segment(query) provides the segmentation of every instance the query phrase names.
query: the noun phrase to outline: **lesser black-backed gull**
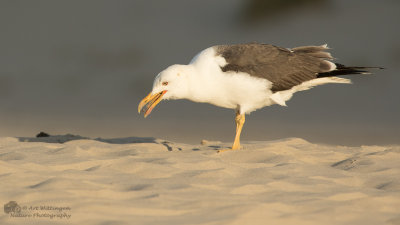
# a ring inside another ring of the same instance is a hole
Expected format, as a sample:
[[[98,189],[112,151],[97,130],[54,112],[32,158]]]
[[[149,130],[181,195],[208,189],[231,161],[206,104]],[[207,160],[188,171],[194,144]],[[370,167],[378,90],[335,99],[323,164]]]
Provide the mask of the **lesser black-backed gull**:
[[[142,100],[138,107],[139,114],[143,110],[145,118],[162,99],[186,99],[196,102],[209,103],[221,107],[234,109],[236,113],[236,135],[231,150],[240,149],[240,135],[245,119],[245,115],[263,107],[275,104],[286,106],[286,102],[290,99],[295,92],[307,90],[315,86],[330,83],[352,83],[349,79],[337,77],[338,75],[361,74],[368,73],[367,69],[376,67],[349,67],[331,62],[332,58],[331,54],[327,52],[327,45],[315,46],[306,46],[289,49],[266,44],[252,43],[248,44],[226,45],[213,46],[202,51],[194,57],[188,65],[173,65],[158,74],[155,79],[151,93]]]

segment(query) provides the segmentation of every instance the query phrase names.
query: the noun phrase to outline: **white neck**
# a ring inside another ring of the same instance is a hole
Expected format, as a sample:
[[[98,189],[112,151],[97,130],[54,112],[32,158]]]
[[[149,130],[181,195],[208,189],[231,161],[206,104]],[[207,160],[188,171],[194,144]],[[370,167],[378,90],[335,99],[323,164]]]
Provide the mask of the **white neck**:
[[[244,112],[256,110],[247,105],[249,99],[255,100],[249,104],[254,105],[262,105],[269,104],[268,99],[269,92],[267,91],[268,83],[266,80],[258,78],[253,78],[243,73],[224,73],[220,68],[226,64],[225,58],[215,55],[215,51],[211,48],[205,50],[194,60],[189,65],[185,66],[189,71],[187,80],[188,84],[187,94],[184,98],[197,102],[205,102],[222,107],[235,109],[240,108]],[[253,96],[250,98],[247,96]]]

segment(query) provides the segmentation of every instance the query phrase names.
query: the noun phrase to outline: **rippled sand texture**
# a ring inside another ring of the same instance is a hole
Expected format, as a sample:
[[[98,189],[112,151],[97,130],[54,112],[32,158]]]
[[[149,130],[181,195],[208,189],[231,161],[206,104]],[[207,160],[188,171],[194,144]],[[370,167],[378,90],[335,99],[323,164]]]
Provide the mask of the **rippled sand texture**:
[[[245,142],[243,150],[217,153],[218,149],[230,146],[226,143],[204,141],[202,145],[197,146],[170,142],[151,138],[91,139],[67,135],[47,138],[0,138],[0,203],[5,204],[12,200],[21,205],[44,205],[67,206],[71,208],[72,218],[66,219],[10,218],[9,214],[0,211],[0,224],[107,224],[281,224],[363,224],[400,224],[400,146],[371,146],[353,147],[318,145],[296,138],[266,142]]]

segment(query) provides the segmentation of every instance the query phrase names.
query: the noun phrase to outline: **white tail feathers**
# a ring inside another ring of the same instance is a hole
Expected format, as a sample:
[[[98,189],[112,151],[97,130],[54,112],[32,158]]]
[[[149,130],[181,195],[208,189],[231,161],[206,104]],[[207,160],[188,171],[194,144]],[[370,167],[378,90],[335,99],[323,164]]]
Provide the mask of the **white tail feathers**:
[[[329,83],[337,83],[350,84],[351,80],[343,78],[337,77],[322,77],[324,78],[319,78],[311,80],[304,82],[299,85],[295,86],[288,90],[282,91],[277,92],[271,95],[270,98],[273,102],[282,106],[287,106],[286,103],[293,95],[296,92],[301,91],[308,90],[313,87],[324,84]]]

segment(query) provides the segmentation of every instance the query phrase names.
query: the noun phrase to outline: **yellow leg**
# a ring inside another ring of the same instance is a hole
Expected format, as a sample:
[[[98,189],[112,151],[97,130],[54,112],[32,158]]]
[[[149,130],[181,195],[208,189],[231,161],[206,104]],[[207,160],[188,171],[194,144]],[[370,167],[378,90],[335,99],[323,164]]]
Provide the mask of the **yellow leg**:
[[[235,139],[233,145],[231,149],[226,149],[220,150],[217,152],[223,152],[229,150],[239,150],[240,148],[240,137],[243,126],[245,122],[245,114],[239,114],[237,111],[235,119],[236,125],[236,132]]]
[[[232,150],[236,150],[240,149],[240,137],[243,126],[245,122],[245,116],[246,115],[237,113],[235,118],[236,124],[237,125],[235,139],[232,148]]]

